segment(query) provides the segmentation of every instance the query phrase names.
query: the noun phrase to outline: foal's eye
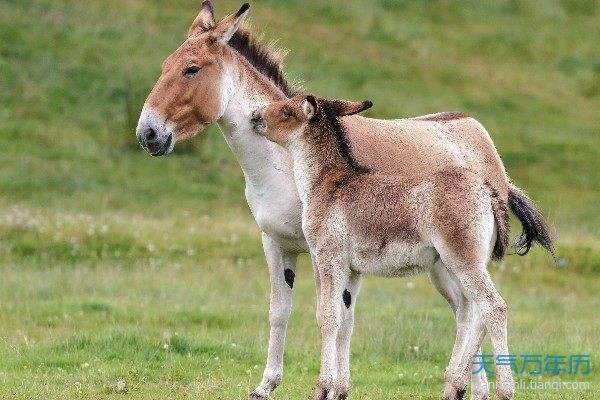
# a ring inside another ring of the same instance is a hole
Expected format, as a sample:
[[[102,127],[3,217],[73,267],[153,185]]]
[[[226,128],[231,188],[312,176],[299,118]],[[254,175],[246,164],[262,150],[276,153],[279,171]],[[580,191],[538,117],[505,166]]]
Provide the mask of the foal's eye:
[[[291,112],[289,108],[285,107],[284,107],[282,111],[282,113],[285,118],[289,118],[291,116]]]
[[[184,75],[187,77],[191,77],[197,74],[200,70],[200,68],[196,66],[190,66],[184,71]]]

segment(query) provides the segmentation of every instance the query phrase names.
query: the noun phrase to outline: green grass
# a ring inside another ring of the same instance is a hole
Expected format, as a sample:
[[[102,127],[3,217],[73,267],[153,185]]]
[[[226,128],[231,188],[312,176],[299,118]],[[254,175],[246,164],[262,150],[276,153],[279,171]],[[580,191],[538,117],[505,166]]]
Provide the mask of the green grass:
[[[268,279],[258,233],[244,202],[242,176],[224,141],[213,128],[168,158],[151,158],[137,148],[131,126],[137,117],[128,111],[127,96],[139,108],[158,73],[162,59],[180,44],[200,1],[48,1],[0,1],[0,347],[0,399],[123,399],[243,398],[260,381],[268,337]],[[331,97],[371,98],[375,104],[372,116],[394,117],[457,109],[473,114],[489,129],[513,180],[531,193],[556,227],[565,268],[554,269],[549,258],[538,250],[526,258],[511,257],[491,270],[510,307],[510,342],[514,354],[593,354],[592,375],[559,378],[592,382],[592,390],[584,393],[520,391],[519,399],[596,398],[600,392],[598,371],[600,256],[600,116],[600,8],[596,1],[490,2],[466,1],[263,1],[252,3],[254,25],[292,50],[287,60],[289,75],[302,78],[307,88]],[[440,398],[443,371],[453,343],[453,322],[446,305],[422,276],[405,280],[368,279],[358,303],[352,370],[355,399]],[[318,334],[314,320],[312,272],[304,256],[298,275],[285,362],[285,379],[275,399],[308,399],[318,372]],[[240,6],[231,0],[217,3],[219,16]]]

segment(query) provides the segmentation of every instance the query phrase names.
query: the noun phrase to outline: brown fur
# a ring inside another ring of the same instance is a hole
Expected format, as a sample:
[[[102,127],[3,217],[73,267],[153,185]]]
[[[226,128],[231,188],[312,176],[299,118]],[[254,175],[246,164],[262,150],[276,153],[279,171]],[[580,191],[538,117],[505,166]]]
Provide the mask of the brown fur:
[[[307,211],[311,222],[307,228],[317,235],[327,229],[328,213],[341,207],[345,210],[345,214],[354,216],[347,221],[352,230],[366,240],[378,240],[382,249],[387,242],[398,240],[409,243],[422,241],[420,219],[427,219],[421,213],[434,210],[429,219],[434,228],[462,259],[473,258],[479,249],[474,250],[468,245],[477,233],[473,229],[477,224],[482,197],[487,196],[492,200],[492,194],[473,170],[461,166],[445,165],[418,176],[409,177],[405,174],[389,174],[373,171],[356,164],[352,152],[338,137],[347,135],[344,127],[336,122],[338,117],[328,109],[328,101],[321,99],[313,117],[305,115],[303,108],[304,96],[297,96],[291,100],[272,103],[261,113],[266,129],[265,136],[286,146],[300,128],[302,140],[307,146],[306,161],[317,176],[311,187],[310,207]],[[500,207],[495,193],[496,209]],[[420,189],[424,194],[418,195]]]
[[[226,64],[238,65],[253,84],[273,99],[279,99],[296,94],[285,78],[282,67],[282,58],[277,56],[272,48],[259,44],[247,30],[240,29],[233,34],[227,45],[219,45],[214,36],[226,27],[237,14],[231,14],[218,23],[214,23],[212,6],[209,1],[205,1],[199,14],[190,28],[185,42],[163,62],[161,74],[146,101],[146,105],[151,107],[168,122],[174,123],[177,127],[176,143],[190,138],[209,124],[215,122],[222,111],[220,93],[222,71]],[[200,73],[192,78],[186,77],[183,72],[190,66],[200,67]]]
[[[500,158],[487,132],[477,121],[471,118],[448,120],[442,125],[430,120],[403,119],[397,120],[379,120],[357,116],[342,118],[356,159],[361,164],[375,172],[394,173],[420,180],[425,179],[435,172],[453,168],[467,168],[477,175],[480,182],[487,182],[496,195],[498,221],[504,220],[507,214],[506,207],[508,199],[508,178]],[[502,239],[509,234],[509,226],[504,223],[502,232],[498,231],[497,238]],[[501,258],[499,252],[494,252],[495,259]]]
[[[349,115],[341,119],[354,157],[357,163],[375,172],[399,174],[421,180],[435,172],[450,168],[462,167],[472,170],[482,181],[487,183],[494,194],[499,240],[494,256],[498,259],[504,252],[505,237],[508,233],[508,225],[503,223],[507,214],[505,210],[508,199],[508,177],[493,143],[483,126],[465,114],[456,112],[445,112],[418,117],[394,120],[381,120]],[[187,40],[163,63],[163,71],[147,102],[163,117],[177,126],[176,143],[193,136],[204,127],[217,119],[220,109],[219,87],[222,67],[227,63],[234,64],[244,72],[245,80],[256,87],[274,101],[296,93],[285,80],[280,58],[256,41],[248,31],[241,30],[232,37],[228,46],[216,46],[211,38],[212,32],[232,18],[228,17],[217,24],[213,20],[211,3],[206,2],[191,28]],[[192,85],[182,77],[181,71],[189,64],[201,66],[203,71]]]
[[[412,119],[419,120],[427,121],[444,122],[449,121],[457,119],[467,118],[468,116],[467,114],[460,112],[442,112],[418,117]]]
[[[508,177],[488,133],[476,120],[459,113],[441,113],[421,117],[389,121],[350,116],[340,119],[340,125],[345,133],[343,142],[336,138],[342,166],[353,163],[362,168],[343,168],[322,174],[323,188],[319,194],[324,201],[353,205],[344,212],[349,215],[358,210],[365,214],[352,219],[350,229],[372,239],[377,231],[380,235],[369,246],[383,258],[390,239],[401,238],[406,242],[419,241],[423,229],[412,215],[422,215],[421,220],[434,221],[445,241],[457,243],[456,253],[466,260],[470,255],[465,244],[469,231],[456,228],[463,210],[490,213],[489,208],[477,211],[472,206],[483,196],[489,196],[498,231],[494,255],[503,254],[508,227],[506,223],[506,203],[517,213],[525,228],[521,243],[526,251],[534,240],[549,246],[547,231],[532,203],[513,186],[509,192]],[[280,58],[269,49],[259,44],[246,32],[235,33],[247,15],[248,5],[215,24],[211,2],[205,0],[198,16],[190,28],[187,40],[163,63],[163,70],[145,105],[138,127],[138,138],[156,129],[171,143],[191,138],[210,123],[222,117],[225,135],[236,133],[244,146],[237,148],[237,155],[247,155],[242,151],[257,145],[259,160],[275,157],[272,163],[265,163],[267,170],[289,173],[290,155],[276,146],[264,146],[264,141],[250,142],[245,135],[250,133],[243,120],[265,103],[283,99],[296,93],[285,81]],[[298,228],[288,229],[289,221],[296,225],[299,218],[296,193],[290,188],[289,195],[280,205],[291,208],[280,214],[268,212],[282,195],[248,202],[260,211],[255,217],[263,232],[263,241],[273,284],[270,313],[276,317],[272,320],[268,362],[263,379],[251,397],[267,398],[281,379],[282,366],[280,362],[290,299],[287,289],[292,285],[282,279],[284,268],[294,268],[296,252],[305,249],[295,241],[303,239]],[[428,215],[423,214],[430,202],[453,204]],[[233,80],[234,95],[221,89],[223,76]],[[370,193],[358,190],[366,178],[378,188]],[[490,298],[492,308],[502,305],[502,300],[481,292],[483,299]],[[327,285],[327,270],[320,277],[315,275],[317,287]],[[285,179],[275,179],[264,186],[277,189],[280,182],[289,185]],[[407,192],[418,191],[418,202],[407,201]],[[256,172],[253,164],[244,164],[240,161],[245,173]],[[190,66],[202,68],[198,74],[185,74]],[[331,307],[325,307],[317,312],[319,321],[329,320],[320,316]],[[324,213],[327,207],[316,207],[317,212]],[[470,192],[460,195],[461,188],[469,188]],[[335,145],[326,150],[335,155]],[[500,331],[495,340],[507,336]],[[342,304],[341,297],[330,304]],[[294,238],[291,245],[286,242],[288,237]],[[221,99],[221,91],[229,97]],[[263,218],[265,209],[270,218]],[[450,381],[449,387],[459,387]],[[474,281],[483,282],[479,275]],[[454,269],[457,276],[463,271]],[[360,286],[360,279],[352,284]],[[323,264],[316,260],[315,267]]]
[[[432,171],[454,166],[464,166],[473,170],[497,192],[499,201],[506,203],[508,199],[508,179],[500,158],[487,132],[477,121],[460,113],[440,113],[422,117],[394,120],[381,120],[355,116],[343,117],[342,121],[355,157],[358,163],[370,169],[384,173],[400,173],[406,176],[423,177],[430,175]],[[194,135],[205,126],[217,118],[219,109],[219,96],[217,92],[220,84],[219,69],[226,63],[235,63],[245,71],[246,81],[259,86],[261,91],[274,101],[295,93],[284,78],[280,57],[274,56],[269,49],[261,45],[246,31],[241,31],[233,36],[229,46],[218,48],[210,44],[210,33],[202,26],[211,26],[212,10],[208,4],[190,30],[191,36],[164,62],[162,74],[148,98],[148,103],[167,119],[174,122],[178,127],[177,142]],[[186,81],[181,82],[181,69],[190,61],[204,66],[199,81],[190,88]],[[454,147],[457,151],[449,151],[449,147]],[[465,158],[468,165],[462,165]]]

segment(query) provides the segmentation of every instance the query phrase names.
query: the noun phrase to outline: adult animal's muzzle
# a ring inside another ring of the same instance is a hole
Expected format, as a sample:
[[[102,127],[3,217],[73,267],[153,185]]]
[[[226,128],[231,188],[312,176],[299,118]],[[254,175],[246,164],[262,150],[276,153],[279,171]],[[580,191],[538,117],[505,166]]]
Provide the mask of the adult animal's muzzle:
[[[145,149],[153,156],[161,156],[171,151],[173,140],[173,134],[171,133],[164,135],[159,135],[153,128],[148,128],[144,130],[137,133],[137,137],[139,142],[141,146]]]
[[[136,131],[136,135],[141,147],[148,151],[153,156],[161,156],[171,152],[174,146],[175,139],[174,134],[174,127],[167,123],[166,119],[161,117],[153,111],[150,107],[144,106],[138,124]]]

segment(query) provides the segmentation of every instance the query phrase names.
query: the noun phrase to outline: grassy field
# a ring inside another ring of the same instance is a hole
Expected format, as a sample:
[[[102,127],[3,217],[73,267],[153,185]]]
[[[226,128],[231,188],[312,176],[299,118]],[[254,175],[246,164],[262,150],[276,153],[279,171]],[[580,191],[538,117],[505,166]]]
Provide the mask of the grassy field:
[[[258,232],[244,201],[242,174],[215,127],[166,158],[150,158],[136,146],[132,127],[145,96],[157,76],[162,59],[179,45],[201,1],[115,0],[65,1],[1,0],[0,5],[0,323],[0,399],[243,399],[261,378],[268,336],[268,278]],[[373,99],[375,106],[369,114],[384,117],[410,116],[442,110],[467,110],[489,128],[513,180],[531,193],[557,229],[563,268],[554,268],[551,259],[539,250],[524,258],[512,256],[490,268],[509,305],[511,346],[514,354],[592,354],[591,375],[544,375],[538,379],[591,382],[590,391],[517,391],[520,399],[594,399],[600,396],[599,348],[600,340],[600,210],[600,7],[595,0],[533,1],[281,1],[252,2],[254,26],[292,50],[287,60],[289,75],[303,80],[307,88],[327,96]],[[423,276],[402,280],[367,279],[357,307],[357,324],[352,348],[354,399],[440,398],[443,371],[452,347],[454,322],[446,305]],[[275,399],[308,399],[318,373],[318,334],[314,320],[312,272],[305,256],[299,269],[285,361],[285,379]],[[235,1],[217,1],[219,16],[240,6]],[[529,382],[527,373],[516,378]]]

